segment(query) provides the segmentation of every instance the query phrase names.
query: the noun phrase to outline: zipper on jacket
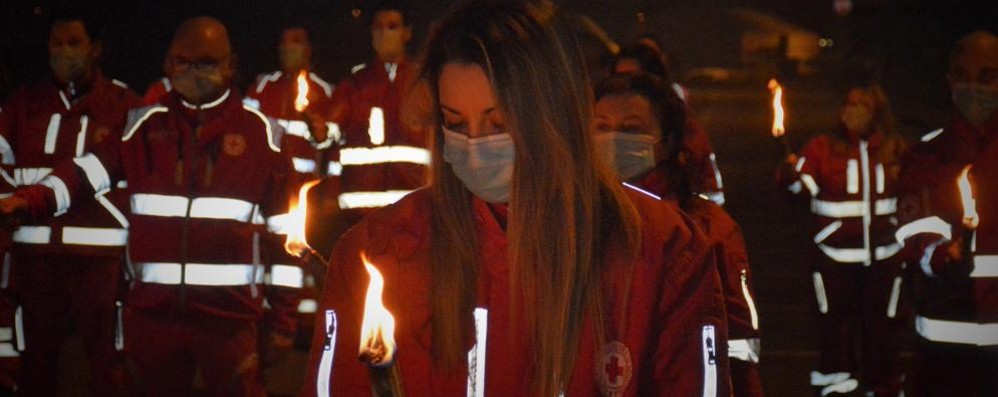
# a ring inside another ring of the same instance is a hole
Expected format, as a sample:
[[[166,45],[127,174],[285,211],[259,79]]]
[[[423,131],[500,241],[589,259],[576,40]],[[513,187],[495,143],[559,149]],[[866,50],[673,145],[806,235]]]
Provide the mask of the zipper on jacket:
[[[476,342],[468,354],[468,372],[467,397],[485,397],[485,380],[487,356],[488,309],[484,308],[475,308],[474,313]]]
[[[184,154],[190,155],[182,155],[184,162],[190,163],[190,172],[186,181],[187,189],[187,203],[185,215],[183,220],[181,233],[180,262],[181,270],[179,288],[179,297],[180,313],[184,314],[186,310],[186,265],[188,261],[189,250],[190,225],[192,204],[197,191],[197,141],[197,137],[203,121],[203,116],[199,105],[196,111],[197,122],[191,129],[191,133],[184,144]]]
[[[318,370],[316,382],[316,393],[317,397],[326,397],[330,396],[330,380],[335,352],[335,347],[337,328],[337,318],[334,310],[325,310],[326,337],[324,343]]]
[[[750,293],[747,276],[747,269],[742,269],[740,273],[741,273],[741,284],[743,295],[748,307],[750,312],[751,324],[754,330],[759,330],[759,322],[757,313],[754,301]]]
[[[716,344],[715,329],[713,325],[705,325],[702,329],[703,359],[704,382],[703,385],[703,397],[717,397],[717,359]]]

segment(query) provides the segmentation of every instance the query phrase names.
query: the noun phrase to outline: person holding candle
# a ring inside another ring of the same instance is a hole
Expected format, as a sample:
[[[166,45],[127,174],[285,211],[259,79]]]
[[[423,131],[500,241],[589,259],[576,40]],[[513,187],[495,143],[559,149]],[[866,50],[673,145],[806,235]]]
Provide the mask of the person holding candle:
[[[589,130],[592,108],[590,88],[571,24],[551,2],[480,0],[459,3],[437,26],[426,49],[422,73],[432,91],[436,124],[433,133],[430,185],[365,218],[341,238],[330,260],[320,311],[327,321],[317,325],[302,396],[361,395],[371,391],[368,367],[358,362],[366,285],[375,284],[363,265],[362,255],[383,274],[384,305],[395,318],[393,358],[407,396],[449,395],[634,396],[642,395],[729,396],[726,322],[722,292],[708,238],[674,206],[623,185],[599,159]]]
[[[894,119],[885,92],[878,85],[860,82],[851,86],[841,109],[839,133],[818,136],[810,140],[799,155],[790,153],[778,174],[779,183],[792,194],[810,198],[815,246],[810,255],[814,265],[812,274],[819,312],[820,348],[819,368],[811,373],[811,383],[817,395],[847,394],[859,388],[876,396],[897,396],[902,390],[900,355],[908,310],[903,289],[901,246],[895,241],[897,201],[896,189],[901,159],[908,145],[896,131]],[[862,365],[857,367],[855,355],[857,347],[861,350]],[[863,373],[861,385],[856,372],[860,368]]]
[[[683,139],[686,110],[681,99],[663,79],[647,74],[628,74],[609,78],[597,84],[595,91],[594,128],[596,145],[600,153],[617,171],[619,176],[632,184],[678,205],[691,216],[708,236],[716,253],[717,265],[722,281],[729,325],[728,353],[730,360],[733,396],[763,396],[758,370],[760,343],[759,322],[751,287],[750,272],[744,240],[739,227],[726,211],[705,197],[692,193],[688,159],[690,150]]]
[[[998,396],[998,228],[998,131],[998,36],[982,31],[969,34],[957,42],[950,57],[947,77],[956,111],[949,126],[926,135],[904,160],[900,191],[902,228],[897,233],[898,240],[905,243],[905,256],[919,285],[915,299],[916,307],[915,328],[919,336],[915,371],[910,378],[916,381],[915,396]],[[962,200],[958,182],[966,170],[971,192],[965,192],[974,202]]]

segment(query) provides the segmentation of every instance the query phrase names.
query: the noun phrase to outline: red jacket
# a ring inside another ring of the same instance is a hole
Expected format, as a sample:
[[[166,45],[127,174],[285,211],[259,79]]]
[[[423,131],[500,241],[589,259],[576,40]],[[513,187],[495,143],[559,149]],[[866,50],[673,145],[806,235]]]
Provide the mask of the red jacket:
[[[902,220],[905,224],[897,233],[898,239],[905,242],[906,257],[916,272],[921,285],[916,301],[917,308],[916,329],[922,337],[932,341],[993,346],[998,345],[998,138],[998,116],[982,127],[974,128],[961,119],[956,120],[949,128],[929,134],[916,146],[905,160],[902,188]],[[964,255],[973,259],[965,264],[949,262],[946,252],[950,241],[963,234],[962,218],[963,210],[956,181],[963,168],[971,164],[970,178],[975,196],[979,224],[972,238],[974,245]]]
[[[729,396],[726,338],[727,332],[721,290],[708,240],[674,207],[633,191],[629,194],[643,219],[657,220],[643,223],[641,260],[634,269],[630,291],[606,291],[607,303],[627,294],[629,301],[616,304],[607,313],[607,354],[597,354],[592,327],[585,325],[572,380],[566,387],[566,396],[607,395],[631,396],[635,395]],[[312,346],[303,396],[364,395],[371,391],[367,368],[356,360],[364,298],[369,278],[358,256],[363,251],[385,277],[383,301],[396,320],[397,357],[408,396],[464,395],[470,383],[466,368],[451,373],[435,370],[430,351],[432,341],[429,261],[430,198],[427,191],[419,190],[395,204],[365,218],[341,239],[331,259]],[[473,202],[481,248],[481,267],[478,296],[476,321],[482,325],[478,340],[486,346],[484,353],[484,387],[485,395],[528,395],[531,357],[511,318],[507,238],[488,205],[477,199]],[[621,331],[611,332],[624,317],[628,324]],[[603,285],[622,285],[609,280]]]
[[[297,290],[263,286],[264,268],[269,256],[279,255],[279,242],[264,230],[263,219],[287,212],[289,160],[280,154],[267,118],[252,108],[244,107],[234,91],[227,91],[220,99],[205,105],[199,115],[175,93],[167,95],[158,105],[133,110],[119,142],[111,142],[92,153],[59,165],[43,184],[21,189],[16,194],[28,200],[32,216],[40,218],[78,202],[87,202],[86,198],[120,180],[128,180],[131,206],[131,232],[128,253],[135,280],[127,299],[132,310],[174,315],[181,313],[257,320],[263,313],[264,296],[273,309],[267,312],[267,323],[280,331],[294,332],[291,316],[297,304]],[[271,270],[279,286],[286,277],[301,279],[300,267],[288,266]]]
[[[814,215],[813,231],[815,244],[827,259],[839,263],[861,263],[868,266],[877,261],[887,259],[899,252],[901,247],[894,239],[897,222],[895,215],[897,211],[896,184],[900,160],[907,146],[901,138],[887,138],[876,132],[867,139],[852,141],[842,135],[821,135],[812,139],[804,148],[794,169],[781,172],[778,179],[791,193],[810,197],[811,211]]]
[[[400,119],[400,109],[403,98],[412,87],[415,77],[415,68],[408,63],[388,64],[378,62],[365,66],[361,65],[354,74],[340,83],[334,93],[330,121],[337,123],[342,131],[344,140],[340,150],[340,161],[343,167],[339,200],[340,209],[364,214],[395,201],[405,194],[424,185],[425,174],[429,159],[425,132],[412,129]]]
[[[157,103],[173,89],[170,79],[166,77],[163,77],[157,80],[148,87],[143,96],[141,102],[143,106],[153,105]]]
[[[318,143],[310,133],[307,125],[294,109],[294,101],[297,95],[297,75],[286,75],[280,71],[275,72],[258,76],[256,83],[247,93],[245,103],[255,107],[264,114],[274,119],[284,130],[282,141],[282,151],[286,151],[291,158],[296,172],[301,175],[303,180],[310,180],[322,175],[338,175],[338,164],[328,165],[320,163],[320,151],[328,148],[341,138],[339,128],[335,123],[329,123],[328,139]],[[333,92],[333,87],[314,73],[309,72],[307,80],[309,87],[308,95],[309,109],[320,114],[329,113],[323,109],[328,108]]]
[[[700,197],[692,197],[684,210],[707,236],[714,251],[724,295],[729,333],[728,350],[732,368],[733,393],[737,396],[762,396],[761,384],[755,364],[759,362],[759,357],[761,346],[758,313],[756,308],[750,268],[743,236],[738,225],[723,208],[711,201]],[[670,191],[668,178],[662,168],[657,168],[637,182],[637,186],[669,201],[675,201],[675,194]]]
[[[17,185],[24,186],[39,183],[58,165],[91,150],[98,144],[117,135],[124,126],[128,109],[138,104],[138,97],[121,83],[107,79],[98,73],[89,91],[75,103],[70,103],[66,94],[50,80],[22,87],[9,98],[0,116],[0,145],[13,149],[4,156],[4,163],[14,165],[13,178]],[[108,185],[94,200],[73,207],[71,211],[56,214],[55,218],[29,223],[20,227],[14,234],[14,240],[19,249],[38,253],[59,253],[120,256],[127,239],[127,198],[122,190]]]
[[[723,183],[720,171],[717,165],[716,156],[714,152],[708,135],[699,123],[692,119],[692,115],[688,112],[683,145],[688,157],[687,161],[689,165],[688,170],[692,184],[691,188],[695,193],[704,194],[711,201],[723,206],[725,202],[725,196],[723,190]]]

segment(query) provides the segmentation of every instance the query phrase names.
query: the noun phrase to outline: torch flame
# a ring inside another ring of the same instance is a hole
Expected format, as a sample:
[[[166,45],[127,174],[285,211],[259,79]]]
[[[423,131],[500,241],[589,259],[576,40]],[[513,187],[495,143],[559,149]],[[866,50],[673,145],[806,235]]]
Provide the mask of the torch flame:
[[[294,107],[297,112],[303,112],[309,104],[308,96],[309,90],[309,86],[306,73],[303,69],[299,74],[297,78],[297,95],[294,101]]]
[[[286,220],[287,236],[284,247],[289,254],[300,257],[303,249],[309,247],[306,238],[306,225],[308,201],[307,197],[309,190],[322,180],[317,179],[303,184],[299,190],[297,202],[292,201],[290,207]]]
[[[783,87],[778,83],[776,79],[771,79],[768,84],[768,87],[773,95],[772,100],[772,104],[774,116],[772,127],[772,133],[773,137],[778,138],[784,135],[785,131],[784,122],[783,91]]]
[[[382,295],[384,287],[384,279],[375,266],[370,263],[365,254],[361,253],[361,258],[370,277],[370,281],[365,300],[365,306],[361,329],[360,356],[369,359],[371,365],[387,365],[392,363],[394,359],[395,345],[394,335],[395,325],[394,316],[383,306]]]
[[[977,227],[979,219],[976,209],[976,201],[973,196],[972,188],[969,179],[969,172],[973,165],[967,165],[963,170],[957,180],[957,183],[963,208],[963,225],[969,229],[973,229]]]

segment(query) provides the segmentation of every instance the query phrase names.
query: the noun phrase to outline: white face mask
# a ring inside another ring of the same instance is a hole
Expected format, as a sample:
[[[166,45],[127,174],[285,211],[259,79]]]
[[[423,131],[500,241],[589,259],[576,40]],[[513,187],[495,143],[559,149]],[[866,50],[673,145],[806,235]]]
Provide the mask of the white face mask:
[[[954,84],[952,88],[952,99],[955,105],[960,112],[971,125],[978,126],[990,120],[998,110],[998,90],[989,87],[971,84]]]
[[[465,135],[443,128],[444,136],[444,143],[443,160],[450,164],[454,173],[473,194],[483,200],[492,203],[508,203],[515,157],[514,143],[510,134],[498,134],[475,138],[470,138]]]
[[[626,181],[639,176],[654,168],[656,164],[655,157],[655,146],[661,139],[648,135],[613,131],[611,132],[597,134],[594,140],[599,156],[615,169],[621,179]]]

